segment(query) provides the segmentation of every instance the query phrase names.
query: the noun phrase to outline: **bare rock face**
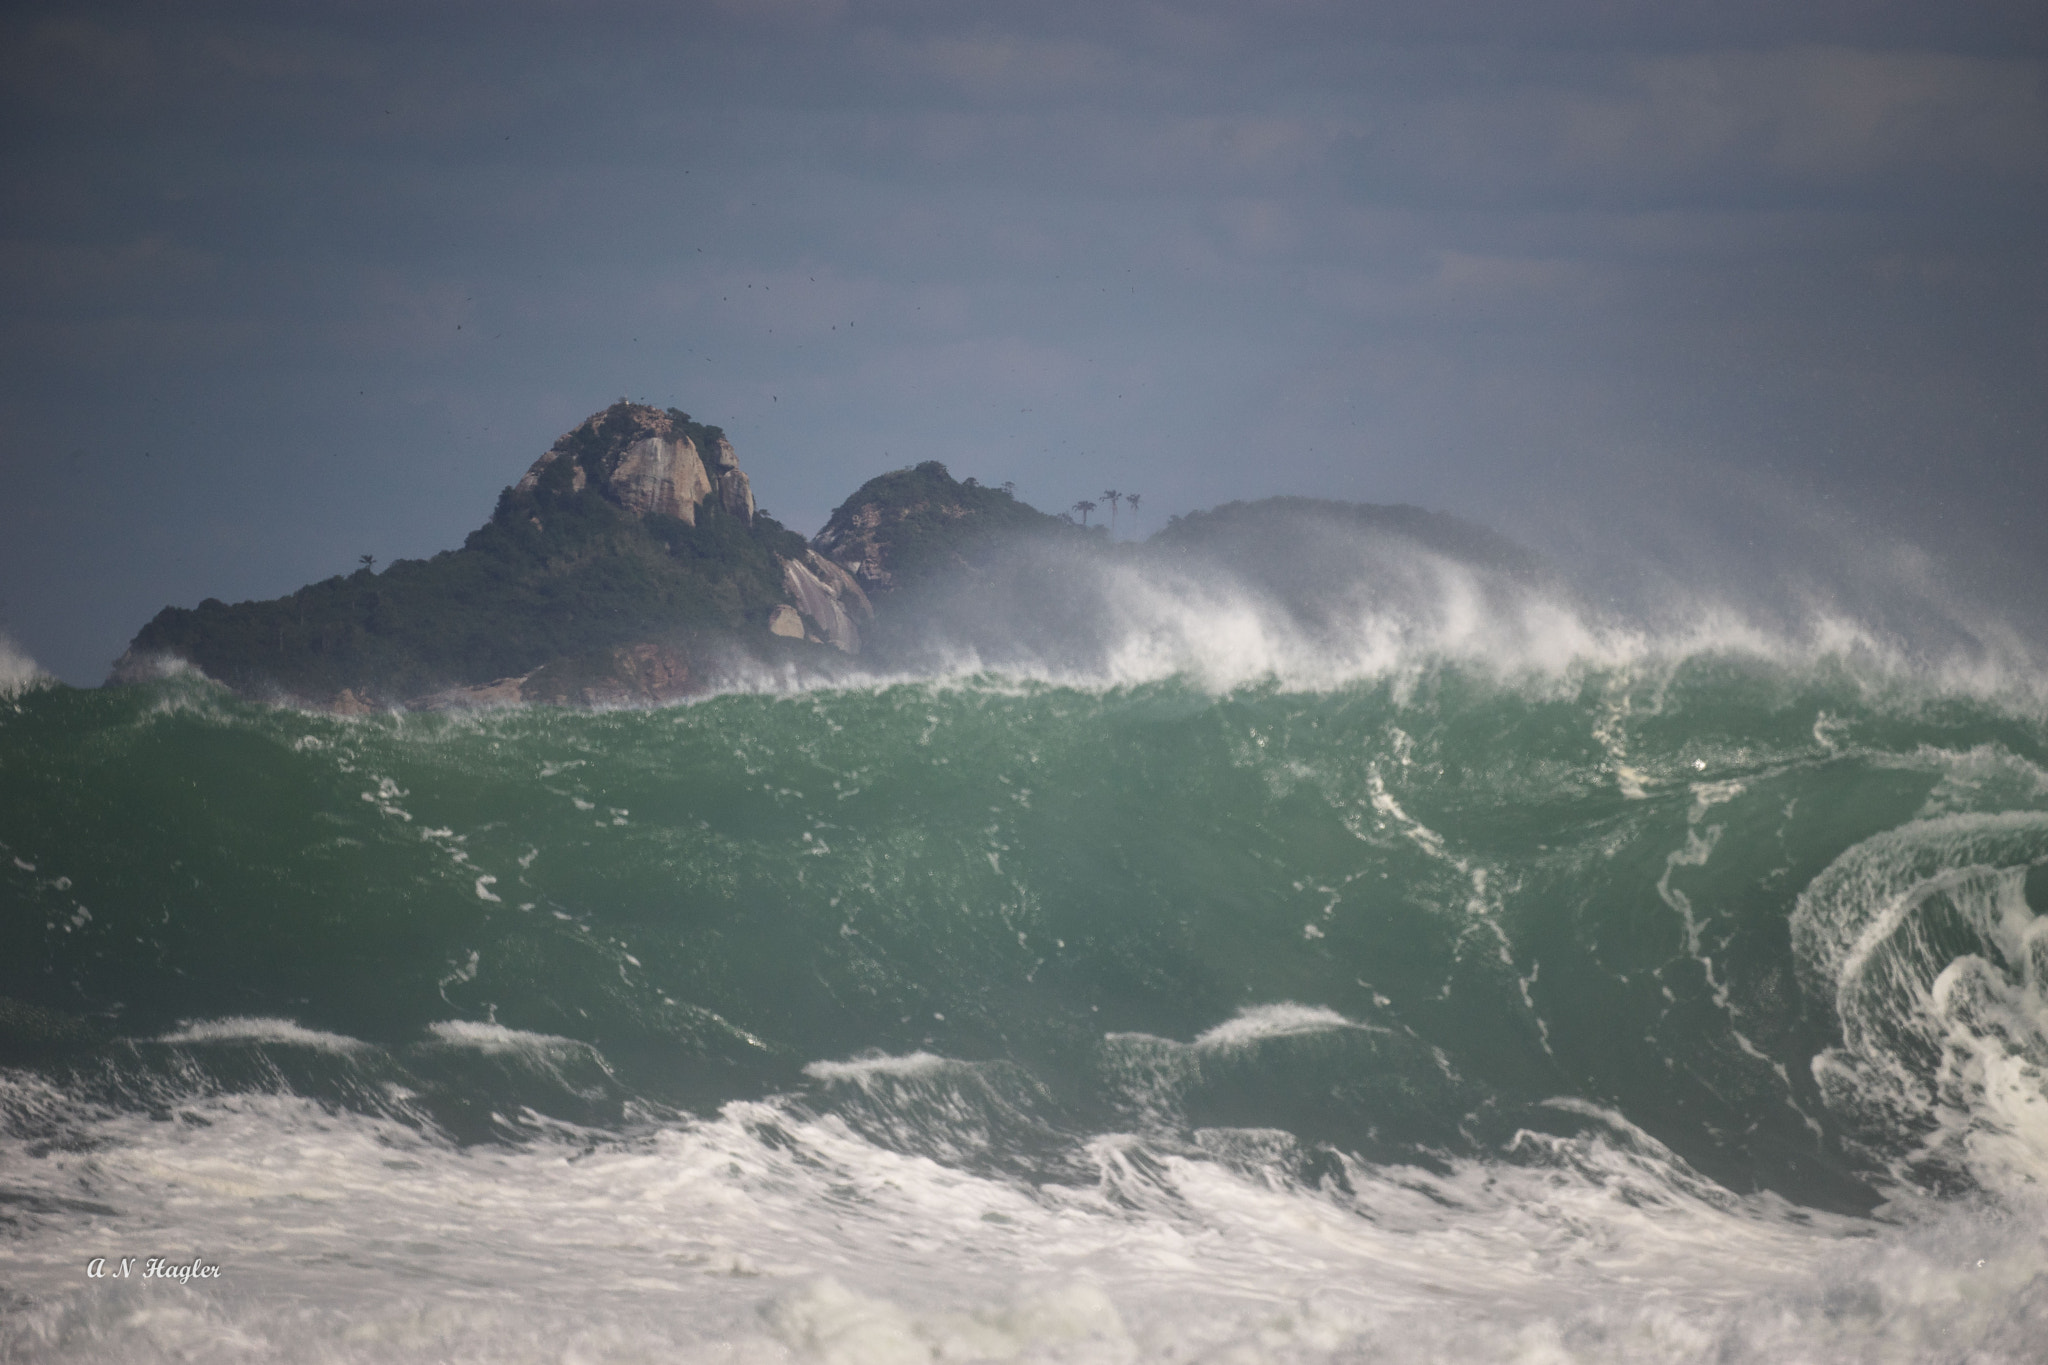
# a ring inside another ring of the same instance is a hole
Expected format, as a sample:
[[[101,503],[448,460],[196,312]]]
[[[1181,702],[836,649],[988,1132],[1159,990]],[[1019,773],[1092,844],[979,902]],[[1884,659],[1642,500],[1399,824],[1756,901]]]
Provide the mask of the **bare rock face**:
[[[768,619],[768,628],[771,634],[787,638],[802,639],[806,637],[806,631],[802,616],[796,608],[785,604],[775,606]]]
[[[628,511],[666,515],[694,524],[697,504],[713,490],[697,448],[686,435],[673,439],[656,436],[643,438],[628,447],[611,477],[609,490]]]
[[[714,440],[704,457],[704,463],[712,473],[723,507],[730,513],[746,520],[752,517],[755,507],[748,476],[739,469],[736,453],[729,441],[721,435]]]
[[[672,516],[694,526],[698,506],[714,494],[726,512],[750,521],[755,509],[750,487],[729,441],[720,435],[703,451],[670,414],[642,405],[621,403],[597,414],[563,436],[528,469],[516,486],[521,491],[533,491],[551,465],[560,460],[571,460],[570,489],[580,491],[595,481],[600,492],[630,513]]]
[[[814,544],[825,550],[838,565],[843,565],[869,587],[886,590],[894,586],[894,575],[886,568],[882,531],[884,519],[882,507],[870,504],[853,509],[843,526],[830,526],[818,536]]]
[[[844,568],[808,549],[802,559],[782,559],[784,586],[817,633],[813,637],[848,654],[859,654],[861,640],[855,618],[872,619],[872,606],[858,583]]]
[[[721,504],[728,513],[745,520],[750,520],[756,510],[747,474],[737,469],[733,469],[720,474],[718,482]]]

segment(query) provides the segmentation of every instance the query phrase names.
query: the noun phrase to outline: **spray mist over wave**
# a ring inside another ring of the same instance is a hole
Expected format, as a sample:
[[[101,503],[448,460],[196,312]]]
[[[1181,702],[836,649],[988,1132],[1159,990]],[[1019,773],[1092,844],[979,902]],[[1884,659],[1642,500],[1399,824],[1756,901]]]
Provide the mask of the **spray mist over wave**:
[[[1447,666],[1534,690],[1577,687],[1590,677],[1656,677],[1700,657],[1743,658],[1778,670],[1836,670],[1874,690],[1994,698],[2033,710],[2048,702],[2043,646],[1996,612],[1949,589],[1927,555],[1908,547],[1863,546],[1836,556],[1836,577],[1808,565],[1764,581],[1698,569],[1689,584],[1649,564],[1632,573],[1607,562],[1569,572],[1471,524],[1410,508],[1378,508],[1278,499],[1214,513],[1200,531],[1117,545],[1022,539],[1000,544],[982,559],[883,594],[862,654],[766,664],[737,639],[709,645],[695,664],[709,695],[879,688],[905,683],[1041,684],[1098,690],[1184,679],[1215,696],[1254,686],[1315,693],[1386,680],[1404,686]],[[193,676],[190,664],[158,656],[128,660],[121,681],[163,683]],[[592,709],[642,709],[621,699]]]
[[[6,635],[0,633],[0,698],[17,695],[32,688],[47,684],[51,678]]]
[[[1429,670],[1453,665],[1524,686],[1574,685],[1591,673],[1660,671],[1701,656],[1744,657],[1778,668],[1836,667],[1872,686],[1918,688],[2039,706],[2048,695],[2040,648],[1994,612],[1941,591],[1922,557],[1901,553],[1908,569],[1881,585],[1831,591],[1810,578],[1786,582],[1776,594],[1725,595],[1668,584],[1621,607],[1598,581],[1575,582],[1530,560],[1487,563],[1408,540],[1300,516],[1247,536],[1172,554],[1147,546],[1088,552],[1016,545],[988,571],[915,596],[886,646],[873,682],[995,674],[1079,687],[1136,686],[1182,676],[1215,695],[1262,684],[1297,691],[1325,691],[1364,681],[1414,679]],[[788,675],[748,685],[788,686]]]

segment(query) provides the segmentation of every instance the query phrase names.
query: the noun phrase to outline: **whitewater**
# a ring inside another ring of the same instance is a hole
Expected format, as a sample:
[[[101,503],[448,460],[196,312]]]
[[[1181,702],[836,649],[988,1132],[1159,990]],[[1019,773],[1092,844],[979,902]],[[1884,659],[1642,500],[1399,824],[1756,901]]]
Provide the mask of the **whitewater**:
[[[0,713],[0,1359],[42,1361],[2011,1361],[2048,1357],[2048,838],[2048,706],[2023,649],[1921,649],[1875,626],[1817,612],[1790,626],[1717,610],[1625,629],[1537,587],[1509,588],[1412,556],[1409,606],[1356,592],[1313,618],[1199,577],[1105,569],[1092,643],[1051,662],[962,643],[925,671],[827,684],[777,676],[670,709],[337,717],[241,702],[190,673],[94,692],[15,682]],[[150,1258],[218,1274],[145,1275]]]

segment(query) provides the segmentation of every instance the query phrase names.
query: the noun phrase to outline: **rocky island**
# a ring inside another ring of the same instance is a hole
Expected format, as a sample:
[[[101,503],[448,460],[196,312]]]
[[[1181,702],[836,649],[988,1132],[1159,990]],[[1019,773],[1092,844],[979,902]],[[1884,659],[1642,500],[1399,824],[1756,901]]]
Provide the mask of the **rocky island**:
[[[839,678],[862,666],[917,666],[949,652],[997,660],[1020,647],[1040,658],[1079,662],[1075,647],[1102,618],[1105,566],[1136,561],[1194,576],[1234,575],[1312,608],[1320,571],[1301,552],[1319,536],[1390,539],[1519,577],[1533,571],[1525,553],[1481,527],[1418,509],[1275,498],[1177,518],[1148,543],[1111,545],[1107,532],[1035,510],[1004,489],[956,479],[938,461],[881,474],[854,492],[810,543],[760,510],[727,434],[680,411],[619,401],[563,434],[500,496],[490,519],[455,550],[330,578],[278,599],[166,608],[137,633],[109,681],[134,681],[179,660],[244,696],[349,713],[394,706],[416,709],[527,703],[583,705],[656,704],[715,689],[763,669]]]
[[[724,432],[681,413],[620,401],[562,435],[500,498],[490,519],[456,550],[311,584],[284,598],[229,605],[212,598],[191,609],[167,608],[141,629],[114,670],[115,682],[142,675],[164,658],[181,659],[244,695],[351,711],[389,705],[423,708],[513,702],[598,704],[665,701],[704,690],[748,663],[858,654],[870,605],[855,578],[755,507],[751,484]]]

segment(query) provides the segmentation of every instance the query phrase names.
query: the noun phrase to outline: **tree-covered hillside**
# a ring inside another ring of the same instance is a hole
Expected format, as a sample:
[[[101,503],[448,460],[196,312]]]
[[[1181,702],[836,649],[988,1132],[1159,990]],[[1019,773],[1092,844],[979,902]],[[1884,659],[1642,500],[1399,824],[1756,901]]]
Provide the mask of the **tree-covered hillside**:
[[[470,535],[461,549],[331,578],[278,599],[227,604],[211,598],[192,609],[167,608],[137,634],[128,657],[178,656],[240,692],[329,702],[345,689],[364,699],[393,701],[530,673],[548,664],[583,677],[604,672],[606,651],[651,639],[703,642],[736,632],[778,651],[791,646],[768,638],[768,617],[787,602],[779,556],[802,557],[805,542],[766,515],[737,516],[712,496],[696,507],[694,526],[672,516],[629,513],[606,496],[600,478],[618,465],[619,448],[636,432],[631,422],[604,422],[621,404],[564,439],[573,458],[544,463],[530,489],[508,488],[488,523]]]
[[[986,568],[993,554],[1020,538],[1047,538],[1078,544],[1108,541],[1101,527],[1087,533],[1062,518],[1043,513],[1016,499],[1010,489],[984,486],[973,479],[956,480],[941,462],[930,461],[872,478],[836,509],[812,545],[853,573],[878,604],[892,595]]]
[[[566,433],[502,494],[492,517],[457,550],[327,579],[275,600],[166,609],[139,632],[115,676],[134,676],[159,657],[181,658],[245,695],[325,705],[660,701],[716,685],[724,664],[799,662],[841,676],[854,652],[882,670],[977,659],[1088,669],[1120,638],[1144,593],[1245,590],[1308,632],[1340,632],[1354,625],[1361,605],[1428,591],[1431,574],[1476,572],[1491,588],[1532,581],[1539,570],[1527,552],[1480,526],[1420,509],[1274,497],[1181,516],[1147,542],[1112,544],[1109,532],[1035,510],[1002,488],[956,479],[936,460],[871,478],[837,508],[811,545],[754,508],[750,484],[722,433],[679,412],[619,402]]]

